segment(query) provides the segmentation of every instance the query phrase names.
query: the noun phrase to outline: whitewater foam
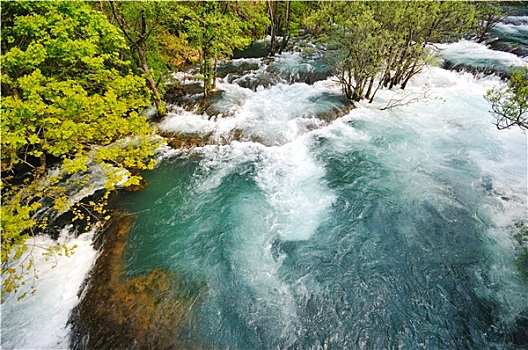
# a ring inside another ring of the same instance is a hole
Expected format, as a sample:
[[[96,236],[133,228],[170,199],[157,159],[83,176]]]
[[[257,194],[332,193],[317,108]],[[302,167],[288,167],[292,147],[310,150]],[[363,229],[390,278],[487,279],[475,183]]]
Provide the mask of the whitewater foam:
[[[412,197],[428,199],[439,204],[439,208],[450,207],[466,210],[466,205],[475,206],[475,217],[490,226],[485,237],[490,258],[489,270],[476,268],[474,273],[486,282],[476,287],[477,293],[493,302],[499,302],[502,320],[513,321],[523,309],[520,305],[528,305],[528,297],[525,292],[525,284],[515,266],[515,250],[518,245],[514,238],[515,231],[513,223],[527,219],[527,135],[520,130],[514,129],[499,131],[494,125],[489,105],[483,97],[488,89],[504,84],[497,77],[477,78],[471,74],[451,72],[438,68],[428,68],[412,79],[405,92],[382,90],[372,104],[362,103],[346,116],[318,132],[331,140],[333,150],[346,152],[355,147],[359,147],[382,159],[383,166],[390,166],[392,173],[399,174],[394,179],[400,183],[403,192]],[[382,111],[390,100],[399,100],[404,93],[423,97],[414,102]],[[370,141],[365,142],[356,135],[352,137],[340,137],[344,133],[354,135],[349,128]],[[391,141],[391,128],[398,139],[397,145]],[[408,142],[402,142],[403,129]],[[423,94],[423,86],[427,86],[427,94]],[[507,59],[520,62],[506,54]]]
[[[28,291],[33,282],[37,292],[33,295],[29,294],[20,301],[15,300],[25,291],[21,290],[15,295],[9,295],[3,300],[2,309],[2,335],[1,344],[4,349],[16,348],[21,349],[64,349],[69,347],[69,340],[70,328],[67,324],[70,312],[79,301],[79,289],[92,266],[96,257],[96,252],[92,246],[93,231],[85,233],[75,238],[68,227],[61,231],[61,235],[57,242],[48,237],[40,236],[28,240],[29,248],[35,246],[33,257],[38,279],[33,280],[33,273],[28,274],[24,278]],[[38,247],[52,246],[58,244],[65,244],[70,247],[75,245],[74,254],[69,257],[63,256],[56,256],[49,261],[41,255],[42,249]]]
[[[275,216],[274,228],[279,236],[285,240],[305,240],[310,238],[328,215],[328,208],[336,198],[324,184],[325,169],[312,158],[309,146],[306,142],[306,138],[301,138],[281,147],[272,147],[262,156],[261,167],[257,175],[257,183],[264,192]]]
[[[440,56],[448,60],[456,65],[463,64],[471,66],[484,67],[498,67],[506,71],[508,70],[510,66],[521,67],[528,65],[528,58],[521,58],[511,53],[492,50],[485,45],[470,41],[462,40],[457,42],[448,44],[438,44],[434,45],[440,50]]]

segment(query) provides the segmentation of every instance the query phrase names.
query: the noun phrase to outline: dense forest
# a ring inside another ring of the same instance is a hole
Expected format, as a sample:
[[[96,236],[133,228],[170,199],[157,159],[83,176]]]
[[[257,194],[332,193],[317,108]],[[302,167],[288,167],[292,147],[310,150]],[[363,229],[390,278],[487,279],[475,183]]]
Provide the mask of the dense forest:
[[[466,36],[482,42],[491,27],[505,16],[504,8],[497,2],[361,2],[237,1],[163,2],[9,2],[1,3],[2,29],[1,108],[2,156],[1,256],[3,277],[2,293],[16,292],[22,282],[21,276],[35,271],[31,256],[22,262],[18,260],[24,253],[36,249],[27,243],[29,238],[44,232],[53,233],[56,219],[64,218],[77,224],[79,231],[101,226],[109,216],[106,205],[109,194],[116,189],[138,185],[141,181],[140,171],[155,167],[154,151],[166,142],[157,132],[155,123],[167,114],[166,93],[180,88],[171,76],[175,72],[196,69],[202,82],[202,94],[205,99],[216,89],[218,61],[231,58],[236,50],[242,50],[258,39],[269,38],[268,54],[274,56],[288,50],[298,38],[308,39],[317,48],[342,87],[343,97],[352,104],[364,100],[372,102],[380,89],[405,89],[410,79],[435,60],[428,45],[457,40]],[[507,90],[490,91],[488,95],[500,129],[515,126],[527,128],[528,93],[527,69],[513,72]],[[68,188],[89,186],[94,169],[105,174],[107,182],[85,201],[70,197]],[[57,248],[42,247],[50,253],[70,254],[72,248],[65,245]]]

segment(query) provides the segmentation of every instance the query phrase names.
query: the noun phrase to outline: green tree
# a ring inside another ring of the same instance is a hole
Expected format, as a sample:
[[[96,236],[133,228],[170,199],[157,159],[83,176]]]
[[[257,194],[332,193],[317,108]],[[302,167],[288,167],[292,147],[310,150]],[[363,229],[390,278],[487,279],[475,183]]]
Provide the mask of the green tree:
[[[399,86],[404,89],[411,78],[422,70],[424,66],[431,62],[431,53],[426,45],[435,42],[456,40],[470,32],[475,22],[475,12],[474,5],[464,2],[404,2],[393,4],[385,2],[374,3],[377,21],[381,23],[388,48],[385,60],[385,67],[382,80],[383,86],[390,89],[395,86]]]
[[[163,89],[168,73],[173,72],[186,63],[196,61],[196,53],[189,45],[187,40],[188,35],[182,25],[185,13],[183,4],[178,2],[148,1],[139,1],[119,2],[109,1],[103,3],[101,7],[103,11],[121,30],[129,47],[129,54],[136,72],[144,76],[148,86],[152,92],[159,116],[164,117],[167,113],[165,104],[163,100]]]
[[[89,224],[90,218],[78,207],[83,205],[92,213],[104,213],[102,203],[77,204],[71,201],[70,195],[61,184],[61,180],[71,178],[73,174],[86,173],[91,163],[106,171],[107,179],[106,188],[108,192],[121,182],[136,183],[140,180],[130,170],[151,168],[153,164],[152,155],[159,143],[145,117],[138,112],[150,105],[150,95],[142,78],[131,73],[129,63],[121,59],[126,43],[120,31],[110,23],[105,16],[81,2],[3,2],[2,6],[1,107],[2,184],[1,260],[4,277],[2,291],[7,292],[18,290],[22,270],[32,267],[31,258],[23,264],[14,263],[27,248],[26,239],[45,230],[50,215],[42,215],[42,206],[47,206],[58,212],[73,210],[76,218],[84,218]],[[52,174],[47,171],[50,160],[60,165],[60,170]],[[82,185],[90,181],[85,176]]]
[[[263,32],[268,23],[265,11],[264,3],[253,1],[246,2],[242,1],[201,1],[193,3],[186,3],[185,24],[185,29],[189,36],[189,43],[198,50],[200,55],[200,68],[204,83],[204,96],[206,96],[215,88],[217,64],[218,60],[231,57],[235,48],[241,49],[247,46]]]
[[[374,9],[368,4],[363,2],[322,2],[308,21],[309,25],[320,33],[320,40],[327,48],[324,58],[332,69],[334,74],[342,85],[344,96],[349,100],[358,101],[366,97],[373,78],[381,68],[384,46],[382,41],[378,41],[382,35],[381,26],[375,19]]]
[[[266,0],[267,9],[267,13],[270,24],[268,30],[270,37],[270,56],[274,56],[276,53],[281,54],[286,47],[292,34],[297,30],[300,22],[299,13],[302,12],[304,6],[302,2],[299,2],[287,0],[284,1]],[[278,36],[282,36],[282,39],[279,43]]]
[[[513,126],[517,126],[524,130],[528,129],[528,67],[524,67],[519,69],[512,69],[512,74],[505,88],[499,87],[489,90],[484,98],[491,104],[491,112],[496,118],[495,123],[496,127],[500,130],[509,128]]]
[[[494,1],[480,1],[476,3],[476,15],[477,21],[475,26],[476,38],[479,42],[483,42],[486,38],[486,36],[495,25],[501,21],[506,17],[506,13],[503,7],[500,2]]]
[[[461,37],[473,27],[474,19],[474,8],[471,4],[460,2],[337,2],[324,2],[317,6],[306,22],[313,32],[318,33],[321,41],[327,48],[325,57],[343,87],[343,92],[348,100],[359,101],[366,98],[372,100],[380,87],[392,88],[398,86],[404,89],[411,78],[422,70],[431,60],[431,54],[427,47],[428,43]]]

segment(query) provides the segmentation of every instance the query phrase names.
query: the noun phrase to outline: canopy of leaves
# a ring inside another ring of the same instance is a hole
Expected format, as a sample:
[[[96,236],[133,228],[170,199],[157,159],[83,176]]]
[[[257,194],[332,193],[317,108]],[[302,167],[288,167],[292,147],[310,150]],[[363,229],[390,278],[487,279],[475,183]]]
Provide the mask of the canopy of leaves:
[[[125,37],[129,50],[124,51],[126,56],[131,59],[133,71],[157,82],[157,87],[163,90],[163,84],[159,84],[167,73],[175,71],[185,64],[197,62],[197,51],[189,45],[188,34],[182,26],[183,21],[182,4],[178,2],[148,1],[131,1],[127,2],[101,2],[100,6],[96,6],[106,14],[114,24],[120,28]]]
[[[130,49],[127,53],[131,59],[135,71],[146,76],[152,91],[156,94],[158,89],[163,90],[164,75],[175,70],[188,63],[199,63],[204,84],[205,95],[214,87],[215,61],[231,56],[235,48],[241,49],[249,45],[253,39],[263,34],[268,22],[263,1],[209,1],[175,2],[137,1],[133,2],[103,2],[101,8],[115,24],[119,26],[124,34]]]
[[[152,167],[151,157],[159,142],[153,140],[151,127],[139,112],[150,105],[150,97],[143,78],[131,73],[128,62],[121,59],[126,44],[121,32],[108,21],[106,17],[82,2],[2,2],[2,17],[1,122],[2,170],[2,233],[1,258],[3,271],[13,272],[12,263],[26,248],[24,241],[28,233],[35,234],[45,228],[47,218],[35,215],[45,201],[57,210],[64,210],[69,204],[66,192],[60,189],[59,181],[61,177],[86,171],[90,161],[106,169],[109,175],[107,189],[111,189],[126,176],[131,183],[138,180],[126,169],[142,169]],[[61,164],[63,169],[53,176],[46,174],[47,163],[51,158]],[[17,286],[16,279],[4,278],[4,290],[14,290]]]

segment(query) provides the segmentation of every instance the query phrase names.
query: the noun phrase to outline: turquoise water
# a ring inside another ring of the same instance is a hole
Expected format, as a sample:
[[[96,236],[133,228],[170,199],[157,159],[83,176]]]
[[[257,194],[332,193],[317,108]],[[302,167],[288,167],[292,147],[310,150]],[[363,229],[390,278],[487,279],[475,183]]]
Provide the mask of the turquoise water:
[[[205,146],[186,156],[166,156],[155,171],[144,174],[149,184],[145,191],[125,194],[119,201],[137,217],[128,237],[126,256],[127,274],[132,277],[160,267],[177,274],[184,282],[184,293],[198,301],[191,311],[193,320],[181,337],[207,348],[261,349],[372,348],[518,348],[527,345],[522,329],[528,307],[527,282],[515,268],[514,222],[526,219],[526,135],[516,130],[501,132],[494,130],[483,93],[500,82],[496,78],[480,79],[432,67],[417,77],[406,91],[383,91],[372,105],[365,104],[333,122],[321,121],[318,116],[338,106],[339,87],[329,79],[312,85],[297,83],[250,91],[222,81],[225,101],[235,101],[233,116],[216,121],[217,134],[235,128],[245,137],[226,146]],[[411,93],[419,101],[381,111],[390,101],[408,98]],[[176,122],[178,115],[169,116]]]

